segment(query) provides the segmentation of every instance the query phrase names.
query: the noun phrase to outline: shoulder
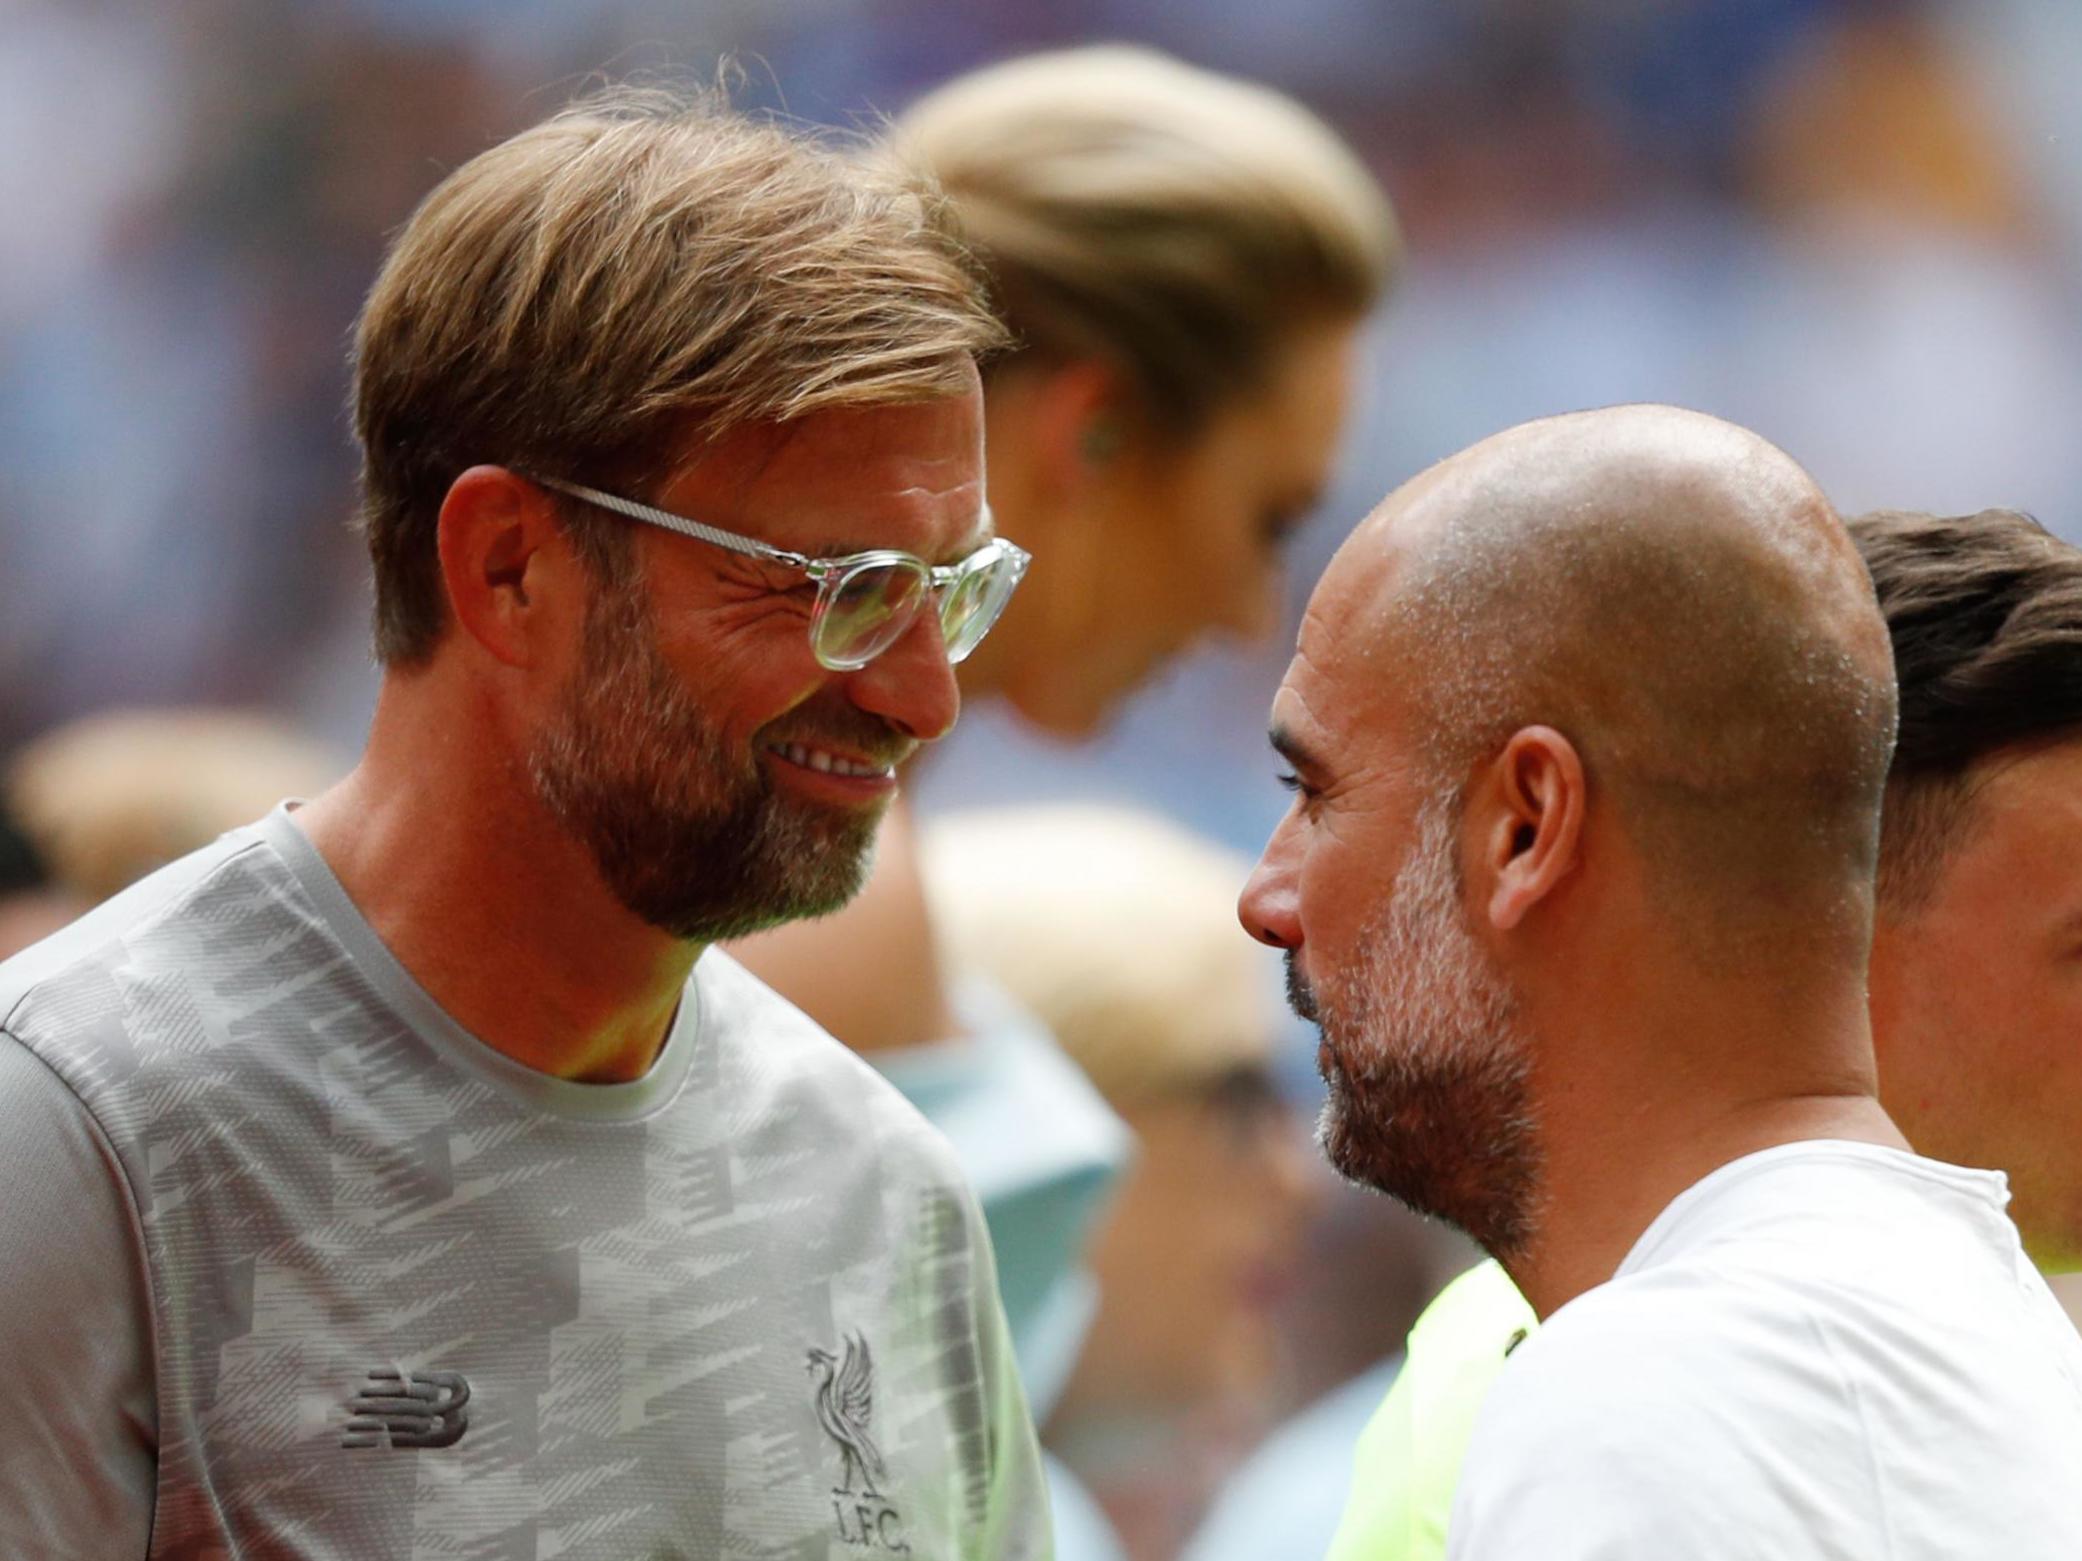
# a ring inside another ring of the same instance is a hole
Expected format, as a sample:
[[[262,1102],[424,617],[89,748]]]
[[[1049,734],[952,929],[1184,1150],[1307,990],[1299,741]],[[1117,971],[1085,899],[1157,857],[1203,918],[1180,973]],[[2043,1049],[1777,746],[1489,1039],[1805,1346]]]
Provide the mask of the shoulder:
[[[711,948],[698,960],[693,977],[701,1008],[701,1043],[712,1048],[735,1107],[788,1122],[792,1131],[826,1133],[834,1144],[856,1142],[951,1186],[967,1187],[950,1147],[919,1111],[872,1066],[720,948]]]
[[[1500,1265],[1489,1259],[1462,1274],[1442,1289],[1411,1329],[1403,1367],[1358,1439],[1352,1483],[1333,1556],[1338,1560],[1395,1554],[1410,1536],[1422,1535],[1434,1549],[1441,1544],[1462,1461],[1479,1409],[1515,1347],[1537,1327],[1537,1317]]]
[[[1528,1334],[1538,1326],[1536,1314],[1501,1265],[1491,1258],[1478,1264],[1449,1282],[1426,1308],[1411,1329],[1408,1352],[1413,1365],[1421,1358],[1450,1361],[1472,1353],[1486,1355],[1494,1348],[1499,1350],[1520,1334]]]
[[[1555,1557],[1724,1553],[1727,1533],[1780,1533],[1796,1544],[1812,1493],[1858,1483],[1837,1465],[1861,1445],[1862,1432],[1839,1375],[1804,1313],[1727,1275],[1663,1270],[1607,1283],[1560,1310],[1518,1350],[1479,1410],[1450,1527],[1455,1555],[1504,1555],[1557,1531],[1581,1537],[1581,1548],[1549,1549]]]
[[[1587,1402],[1626,1407],[1630,1435],[1653,1436],[1649,1427],[1663,1410],[1681,1410],[1700,1392],[1732,1401],[1769,1391],[1775,1394],[1802,1378],[1794,1364],[1812,1350],[1811,1330],[1799,1310],[1779,1294],[1747,1284],[1744,1277],[1699,1264],[1616,1279],[1589,1292],[1551,1316],[1516,1352],[1491,1399],[1499,1414],[1484,1413],[1478,1435],[1487,1440],[1490,1420],[1523,1426],[1545,1417],[1575,1418]],[[1818,1377],[1804,1383],[1811,1392],[1828,1386]]]
[[[97,1008],[115,999],[108,972],[127,960],[131,945],[174,922],[211,885],[266,845],[257,830],[240,829],[144,878],[44,940],[0,963],[0,1024],[32,1047],[48,1032],[64,1028],[67,1020],[90,1019]]]

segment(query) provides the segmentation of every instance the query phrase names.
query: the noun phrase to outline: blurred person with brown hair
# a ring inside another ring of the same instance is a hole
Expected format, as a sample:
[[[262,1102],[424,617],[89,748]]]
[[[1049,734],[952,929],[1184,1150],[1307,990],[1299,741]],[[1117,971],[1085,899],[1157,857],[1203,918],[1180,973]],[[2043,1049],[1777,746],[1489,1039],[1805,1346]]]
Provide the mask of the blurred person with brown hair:
[[[2082,1056],[2071,1042],[2082,1029],[2082,990],[2072,975],[2082,936],[2082,553],[2019,512],[1993,509],[1956,517],[1878,510],[1846,522],[1876,586],[1892,642],[1901,718],[1883,808],[1869,996],[1881,1100],[1918,1150],[1955,1164],[2003,1170],[2026,1251],[2048,1274],[2082,1268]],[[1476,1412],[1511,1351],[1539,1324],[1504,1272],[1492,1261],[1472,1269],[1439,1295],[1410,1337],[1406,1374],[1382,1404],[1355,1455],[1352,1496],[1332,1561],[1436,1561],[1445,1554],[1447,1514]]]
[[[264,813],[284,799],[314,796],[345,769],[322,746],[263,716],[242,711],[185,709],[102,712],[70,722],[27,743],[6,768],[8,799],[62,883],[94,904],[128,885]]]
[[[934,1556],[1046,1557],[1050,1544],[1036,1445],[997,1303],[987,1231],[947,1146],[894,1090],[710,943],[842,904],[857,888],[900,764],[956,718],[954,671],[1017,585],[1024,555],[990,533],[977,360],[1002,334],[925,189],[708,97],[615,92],[577,105],[463,164],[425,199],[389,250],[357,329],[355,407],[383,686],[366,751],[346,779],[163,869],[0,969],[0,1352],[0,1537],[27,1554],[421,1557],[494,1550],[590,1557],[861,1550]]]
[[[1270,974],[1237,931],[1231,907],[1250,864],[1158,817],[1104,805],[1053,805],[958,813],[927,827],[923,841],[924,880],[953,967],[987,975],[1037,1017],[1133,1130],[1138,1152],[1102,1215],[1091,1249],[1099,1302],[1088,1336],[1044,1430],[1050,1448],[1098,1498],[1133,1557],[1170,1556],[1204,1504],[1209,1464],[1238,1436],[1261,1428],[1278,1358],[1273,1310],[1299,1256],[1310,1174],[1297,1125],[1269,1072],[1276,1028]],[[1068,1531],[1057,1536],[1065,1561],[1074,1555]]]
[[[1288,954],[1293,1004],[1322,1027],[1323,1147],[1339,1170],[1465,1228],[1499,1263],[1540,1321],[1492,1345],[1509,1356],[1475,1418],[1445,1540],[1447,1556],[2072,1557],[2082,1545],[2071,1474],[2082,1449],[2082,1348],[2005,1216],[2006,1178],[1916,1155],[1884,1104],[1872,1037],[1889,1024],[1892,981],[1936,1019],[1941,981],[1976,1046],[1990,1027],[2042,1055],[2048,1032],[2014,1028],[1983,964],[2021,973],[2073,961],[2074,865],[2025,871],[2074,816],[2072,774],[2012,760],[2018,792],[1984,777],[2011,882],[2058,890],[2012,924],[2024,948],[1925,944],[1894,972],[1873,879],[1899,876],[1901,837],[1883,860],[1881,797],[1901,784],[1952,825],[1967,753],[1922,711],[1926,749],[1889,774],[1897,710],[1889,639],[1905,647],[1903,687],[1963,670],[1955,626],[1915,620],[1972,574],[1929,556],[1883,613],[1848,535],[1814,482],[1779,450],[1734,425],[1668,407],[1622,407],[1535,422],[1482,442],[1403,485],[1349,539],[1319,586],[1274,709],[1273,744],[1291,763],[1296,796],[1240,904],[1247,927]],[[1976,871],[1960,895],[1944,912],[1992,908]],[[2042,535],[2014,553],[2035,572],[2056,564]],[[1934,869],[1946,843],[1924,842],[1909,855]]]
[[[1359,327],[1392,278],[1399,242],[1385,198],[1358,159],[1316,117],[1278,93],[1140,49],[1108,46],[1041,54],[986,67],[929,92],[890,127],[887,157],[928,171],[945,190],[1017,341],[984,368],[992,508],[1001,530],[1041,559],[995,636],[961,669],[966,695],[997,698],[1036,730],[1081,739],[1162,667],[1210,632],[1262,636],[1275,622],[1281,543],[1324,485],[1346,414]],[[978,982],[955,982],[940,961],[909,818],[899,808],[882,830],[873,880],[846,913],[768,934],[739,949],[746,963],[887,1073],[952,1137],[980,1191],[1000,1256],[1004,1294],[1030,1398],[1044,1417],[1074,1360],[1093,1292],[1076,1265],[1096,1202],[1125,1148],[1119,1124],[1035,1027]]]

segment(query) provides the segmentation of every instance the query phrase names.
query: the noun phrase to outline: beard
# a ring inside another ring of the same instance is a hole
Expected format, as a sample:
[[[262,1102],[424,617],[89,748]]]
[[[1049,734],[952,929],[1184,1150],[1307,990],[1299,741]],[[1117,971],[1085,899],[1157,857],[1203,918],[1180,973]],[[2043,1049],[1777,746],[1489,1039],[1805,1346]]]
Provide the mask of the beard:
[[[648,924],[680,939],[709,942],[740,937],[787,920],[828,914],[852,899],[865,881],[882,809],[817,806],[778,791],[757,756],[766,742],[826,740],[893,763],[910,748],[886,723],[848,706],[812,716],[801,710],[757,734],[747,753],[734,754],[663,658],[640,590],[633,582],[603,582],[588,608],[578,668],[557,712],[526,754],[526,772],[539,801],[590,855],[616,901]]]
[[[1540,1154],[1529,1104],[1530,1040],[1518,1021],[1516,998],[1465,926],[1455,854],[1457,799],[1441,795],[1420,810],[1417,840],[1351,967],[1312,990],[1290,950],[1287,959],[1288,998],[1298,1014],[1319,1024],[1324,1041],[1318,1059],[1328,1090],[1317,1138],[1332,1166],[1345,1178],[1390,1194],[1419,1213],[1455,1223],[1494,1256],[1508,1260],[1524,1251],[1533,1233],[1541,1182]]]

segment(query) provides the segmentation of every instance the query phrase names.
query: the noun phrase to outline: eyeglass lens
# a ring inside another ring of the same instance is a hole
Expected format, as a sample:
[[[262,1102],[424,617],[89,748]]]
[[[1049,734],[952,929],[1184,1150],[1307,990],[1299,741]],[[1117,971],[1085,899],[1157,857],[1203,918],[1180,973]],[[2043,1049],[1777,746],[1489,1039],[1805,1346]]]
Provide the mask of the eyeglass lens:
[[[1001,554],[988,564],[966,573],[951,586],[941,604],[942,630],[948,656],[952,662],[961,662],[976,646],[1000,616],[1021,575],[1013,556]]]
[[[821,660],[838,668],[857,668],[889,648],[906,630],[928,586],[927,576],[915,565],[891,561],[863,565],[842,575],[828,591],[816,630],[815,647]],[[1010,556],[1000,553],[970,569],[946,587],[938,606],[946,652],[951,662],[960,662],[974,649],[1001,613],[1020,575]]]
[[[816,650],[827,663],[850,667],[863,665],[895,642],[908,626],[927,581],[920,569],[899,563],[878,563],[858,567],[841,576],[826,596],[816,634]]]

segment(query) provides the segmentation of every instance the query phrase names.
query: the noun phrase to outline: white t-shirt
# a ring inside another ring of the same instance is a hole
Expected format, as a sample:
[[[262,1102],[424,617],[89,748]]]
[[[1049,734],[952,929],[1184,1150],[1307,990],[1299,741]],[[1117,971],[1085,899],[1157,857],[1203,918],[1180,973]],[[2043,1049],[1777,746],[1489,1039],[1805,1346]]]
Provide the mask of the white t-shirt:
[[[2073,1561],[2082,1555],[2082,1344],[2025,1256],[2008,1218],[2006,1179],[1871,1145],[1813,1140],[1767,1150],[1725,1165],[1677,1197],[1642,1236],[1612,1279],[1561,1308],[1518,1352],[1487,1398],[1476,1428],[1448,1529],[1449,1561],[1995,1561]]]
[[[995,1293],[988,1236],[949,1147],[875,1072],[716,950],[696,963],[670,1034],[650,1073],[630,1083],[582,1085],[531,1071],[471,1037],[392,957],[287,813],[279,811],[148,880],[0,970],[0,1557],[409,1561],[498,1556],[613,1561],[738,1557],[1040,1561],[1050,1552],[1041,1465]]]

